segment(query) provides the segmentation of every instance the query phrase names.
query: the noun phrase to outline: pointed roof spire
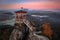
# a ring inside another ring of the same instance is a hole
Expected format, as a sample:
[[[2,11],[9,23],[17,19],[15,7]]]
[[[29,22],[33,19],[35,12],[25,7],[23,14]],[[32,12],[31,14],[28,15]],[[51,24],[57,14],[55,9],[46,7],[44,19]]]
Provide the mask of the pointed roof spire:
[[[20,8],[23,9],[23,7]]]
[[[21,10],[16,11],[16,13],[20,12],[21,13],[27,13],[27,10],[26,12],[22,6],[21,9]]]

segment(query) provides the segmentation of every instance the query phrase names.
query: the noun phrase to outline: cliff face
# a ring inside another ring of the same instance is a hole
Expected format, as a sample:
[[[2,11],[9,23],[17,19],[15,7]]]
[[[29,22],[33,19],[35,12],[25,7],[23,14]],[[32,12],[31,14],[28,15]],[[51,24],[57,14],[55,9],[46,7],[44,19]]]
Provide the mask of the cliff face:
[[[15,24],[15,27],[12,32],[10,36],[9,40],[26,40],[28,36],[29,32],[28,28],[27,27],[24,23],[20,23],[22,24]]]
[[[30,21],[26,20],[25,19],[24,23],[17,23],[16,22],[15,27],[12,32],[10,36],[9,40],[20,40],[18,39],[23,40],[49,40],[48,37],[36,34],[35,31],[36,33],[36,27],[34,27],[32,23]]]

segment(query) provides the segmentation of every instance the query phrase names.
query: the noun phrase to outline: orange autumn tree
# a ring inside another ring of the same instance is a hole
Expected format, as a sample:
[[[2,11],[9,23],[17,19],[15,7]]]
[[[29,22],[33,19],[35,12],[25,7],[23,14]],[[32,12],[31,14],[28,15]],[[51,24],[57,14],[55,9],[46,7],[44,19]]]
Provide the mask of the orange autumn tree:
[[[51,23],[46,22],[48,23],[44,23],[42,26],[43,30],[42,33],[46,36],[48,36],[51,40],[52,38],[52,30],[50,24]]]

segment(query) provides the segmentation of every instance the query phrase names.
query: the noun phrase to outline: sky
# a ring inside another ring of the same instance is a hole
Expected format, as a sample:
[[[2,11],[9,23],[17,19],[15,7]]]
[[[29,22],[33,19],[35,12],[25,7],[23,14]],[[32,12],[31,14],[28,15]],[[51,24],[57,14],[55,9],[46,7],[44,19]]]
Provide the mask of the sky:
[[[29,9],[40,10],[54,10],[58,11],[56,10],[60,11],[60,0],[0,0],[0,10],[4,9],[2,10],[7,9],[20,9],[22,7]]]

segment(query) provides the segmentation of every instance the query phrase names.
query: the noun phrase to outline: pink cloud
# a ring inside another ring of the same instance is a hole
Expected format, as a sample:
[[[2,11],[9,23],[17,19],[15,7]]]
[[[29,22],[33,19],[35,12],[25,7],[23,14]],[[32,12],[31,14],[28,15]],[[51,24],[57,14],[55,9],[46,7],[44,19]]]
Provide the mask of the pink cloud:
[[[26,8],[35,9],[53,9],[60,8],[60,3],[52,2],[30,2],[32,3],[27,2],[29,3],[24,3],[21,5],[19,6],[22,6]]]
[[[60,9],[60,3],[58,2],[27,2],[25,3],[14,4],[6,5],[0,5],[0,8],[3,9],[20,9],[18,8],[22,7],[30,9]]]

